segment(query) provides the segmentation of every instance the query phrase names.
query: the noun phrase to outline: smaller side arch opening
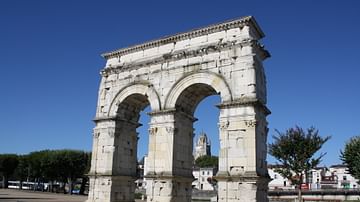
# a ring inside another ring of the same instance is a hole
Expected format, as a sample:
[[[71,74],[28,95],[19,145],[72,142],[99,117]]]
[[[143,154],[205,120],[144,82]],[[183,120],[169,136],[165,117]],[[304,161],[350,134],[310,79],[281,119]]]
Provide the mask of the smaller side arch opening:
[[[142,106],[142,108],[144,108],[150,104],[151,110],[156,111],[160,110],[161,108],[160,100],[158,94],[154,88],[153,89],[152,85],[145,82],[142,83],[139,83],[131,84],[119,90],[119,91],[111,102],[107,116],[112,117],[121,117],[121,111],[118,110],[122,107],[126,107],[132,105],[134,105],[131,107],[137,107]],[[144,103],[144,106],[140,104],[140,106],[138,102],[146,102],[146,106]],[[119,106],[122,105],[124,106]]]
[[[144,109],[150,110],[150,103],[147,95],[135,93],[128,96],[119,103],[117,105],[115,120],[115,128],[114,147],[113,164],[112,171],[114,176],[125,176],[130,178],[129,183],[123,187],[119,187],[119,189],[125,188],[130,190],[126,199],[130,201],[134,199],[134,193],[137,186],[143,187],[142,177],[143,178],[144,167],[142,159],[138,157],[138,151],[140,146],[142,151],[147,147],[138,144],[140,137],[137,129],[143,125],[139,122],[142,118]],[[124,181],[121,178],[120,181]]]
[[[135,123],[139,121],[140,113],[142,111],[148,106],[150,105],[150,101],[149,103],[148,98],[146,95],[138,94],[133,94],[129,96],[125,99],[125,100],[118,104],[118,107],[116,112],[116,116],[117,118],[127,120]]]

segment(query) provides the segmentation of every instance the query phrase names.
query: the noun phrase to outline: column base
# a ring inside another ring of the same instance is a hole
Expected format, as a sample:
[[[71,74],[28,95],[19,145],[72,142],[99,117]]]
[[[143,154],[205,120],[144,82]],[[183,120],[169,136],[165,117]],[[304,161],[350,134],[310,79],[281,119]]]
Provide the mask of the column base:
[[[89,189],[90,191],[86,202],[134,202],[135,182],[134,184],[135,178],[131,176],[123,176],[96,175],[89,176],[90,180]]]
[[[267,195],[268,183],[271,179],[268,177],[257,176],[252,173],[245,174],[243,175],[234,176],[226,175],[219,175],[215,177],[218,181],[218,202],[257,202],[261,201],[262,202],[269,202]]]
[[[170,175],[160,175],[162,176],[154,175],[145,176],[147,184],[147,190],[146,188],[147,198],[147,202],[191,202],[191,195],[192,193],[191,184],[193,180],[193,177],[174,176]]]

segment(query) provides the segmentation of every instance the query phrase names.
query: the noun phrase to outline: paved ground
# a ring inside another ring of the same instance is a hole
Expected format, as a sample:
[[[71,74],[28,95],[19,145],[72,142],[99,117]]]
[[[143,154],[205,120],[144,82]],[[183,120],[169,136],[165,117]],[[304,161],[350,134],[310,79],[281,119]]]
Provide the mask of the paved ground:
[[[24,190],[4,189],[0,189],[0,202],[85,202],[88,196],[70,195],[52,193],[40,192],[36,192]],[[142,201],[138,201],[136,202],[140,202]]]
[[[52,193],[36,192],[24,190],[4,189],[0,189],[0,202],[84,202],[87,198],[86,196],[72,195],[58,194]]]

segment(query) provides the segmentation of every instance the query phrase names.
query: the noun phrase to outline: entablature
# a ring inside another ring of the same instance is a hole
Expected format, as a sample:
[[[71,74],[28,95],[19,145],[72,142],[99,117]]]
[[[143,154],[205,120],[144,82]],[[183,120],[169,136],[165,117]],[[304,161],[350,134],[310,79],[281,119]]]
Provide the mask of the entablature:
[[[232,41],[221,43],[215,43],[199,46],[195,50],[194,48],[174,51],[174,52],[161,55],[154,57],[140,59],[135,62],[127,63],[115,66],[110,66],[106,67],[101,71],[101,75],[106,77],[108,75],[120,73],[124,71],[127,71],[131,69],[138,69],[144,67],[163,63],[168,62],[175,61],[188,58],[202,56],[216,52],[226,51],[237,48],[241,48],[251,46],[256,52],[260,54],[261,59],[263,60],[270,56],[269,52],[265,49],[263,45],[256,40],[245,40],[240,42],[236,41]],[[234,59],[243,55],[234,55],[233,58]],[[212,61],[203,61],[200,63],[206,63]],[[195,64],[187,64],[188,67]]]

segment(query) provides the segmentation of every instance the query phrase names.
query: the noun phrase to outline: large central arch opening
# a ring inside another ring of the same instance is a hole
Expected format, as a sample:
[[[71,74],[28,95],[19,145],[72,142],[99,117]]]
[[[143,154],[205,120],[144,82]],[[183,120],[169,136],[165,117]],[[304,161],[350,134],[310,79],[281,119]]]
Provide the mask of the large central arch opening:
[[[219,131],[218,127],[219,117],[220,110],[216,107],[221,101],[220,95],[210,95],[202,100],[198,105],[195,110],[194,115],[198,120],[194,123],[194,146],[193,150],[194,162],[193,172],[194,180],[192,184],[194,194],[196,190],[207,191],[212,191],[216,190],[217,184],[214,178],[218,170],[219,149],[220,147],[219,142]]]
[[[208,131],[210,142],[213,142],[217,148],[213,150],[212,154],[218,157],[219,139],[217,123],[219,119],[219,110],[214,105],[218,104],[221,100],[219,93],[210,85],[202,83],[196,83],[189,86],[182,91],[177,99],[175,107],[177,112],[175,124],[179,134],[176,138],[174,152],[175,150],[175,167],[177,170],[178,174],[188,175],[189,173],[193,176],[195,180],[192,187],[197,189],[208,190],[212,190],[213,188],[209,181],[209,178],[216,174],[217,168],[200,168],[195,166],[194,151],[194,137],[198,137],[199,133],[202,132]],[[201,112],[197,114],[199,108],[200,107]],[[212,108],[210,110],[205,108]]]

